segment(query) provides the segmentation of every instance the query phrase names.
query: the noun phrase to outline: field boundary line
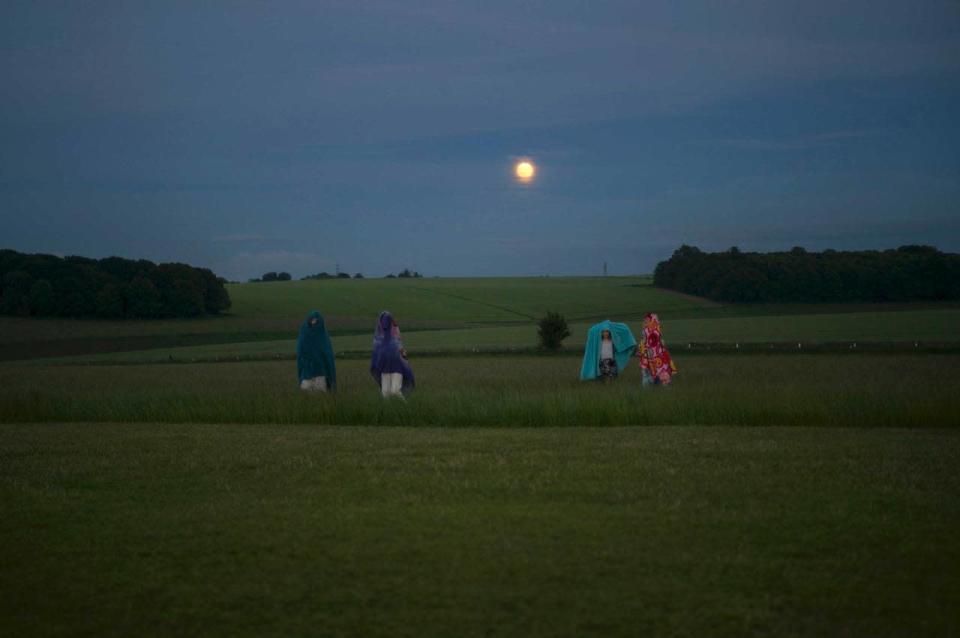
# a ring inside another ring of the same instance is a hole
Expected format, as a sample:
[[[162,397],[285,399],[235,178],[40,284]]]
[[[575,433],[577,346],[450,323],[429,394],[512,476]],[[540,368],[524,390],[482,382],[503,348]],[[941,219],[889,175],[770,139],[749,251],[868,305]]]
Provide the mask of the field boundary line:
[[[473,303],[487,307],[504,311],[528,319],[532,321],[536,321],[536,317],[513,309],[508,307],[481,301],[468,297],[451,293],[428,289],[415,286],[410,286],[410,288],[424,292],[452,298]]]

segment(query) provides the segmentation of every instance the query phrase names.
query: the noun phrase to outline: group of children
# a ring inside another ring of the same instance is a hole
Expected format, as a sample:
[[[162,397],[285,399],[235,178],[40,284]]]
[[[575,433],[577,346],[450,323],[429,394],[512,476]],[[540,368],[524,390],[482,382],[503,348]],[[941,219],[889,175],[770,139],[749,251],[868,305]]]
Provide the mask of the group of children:
[[[642,337],[639,344],[627,325],[607,320],[594,325],[589,329],[580,376],[580,380],[599,380],[606,381],[616,379],[620,371],[625,369],[634,353],[638,357],[644,386],[670,384],[677,369],[663,340],[660,321],[656,313],[647,313],[643,319]]]
[[[415,387],[414,375],[401,340],[399,326],[390,312],[381,312],[376,325],[370,367],[371,375],[380,388],[383,397],[406,397]],[[336,390],[336,369],[332,345],[322,316],[316,311],[311,311],[300,328],[297,344],[297,367],[301,389],[326,392]]]
[[[661,337],[661,324],[656,314],[649,313],[644,316],[642,338],[639,344],[627,325],[607,320],[594,325],[589,330],[580,376],[581,380],[613,380],[625,369],[634,353],[638,357],[644,386],[669,384],[677,370]],[[370,373],[384,398],[408,396],[415,386],[415,378],[402,343],[398,324],[390,312],[380,313],[375,330],[370,367]],[[311,310],[301,327],[297,343],[297,366],[301,389],[324,392],[336,390],[336,368],[332,346],[323,318],[319,312]]]

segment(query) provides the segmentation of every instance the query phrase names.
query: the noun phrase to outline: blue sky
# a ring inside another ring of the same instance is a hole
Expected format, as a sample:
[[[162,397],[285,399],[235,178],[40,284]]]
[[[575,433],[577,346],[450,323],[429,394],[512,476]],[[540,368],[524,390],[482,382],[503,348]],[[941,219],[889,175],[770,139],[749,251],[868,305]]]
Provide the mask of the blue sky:
[[[706,249],[883,248],[919,242],[960,251],[960,2],[572,2],[140,2],[52,3],[15,1],[0,4],[0,246],[28,252],[137,257],[207,266],[233,280],[281,269],[298,276],[335,268],[377,276],[409,266],[430,275],[598,274],[605,260],[616,274],[648,272],[683,242]],[[540,171],[532,185],[518,185],[510,173],[519,157],[532,157]]]

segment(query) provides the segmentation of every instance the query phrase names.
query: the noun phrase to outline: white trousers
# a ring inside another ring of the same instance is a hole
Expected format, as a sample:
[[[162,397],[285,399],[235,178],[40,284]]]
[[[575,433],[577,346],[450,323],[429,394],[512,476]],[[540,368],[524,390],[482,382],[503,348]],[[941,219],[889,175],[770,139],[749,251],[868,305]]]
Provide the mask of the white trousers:
[[[325,376],[320,376],[301,381],[300,385],[300,389],[310,391],[314,391],[327,392],[327,385]]]
[[[381,375],[381,388],[382,396],[386,398],[393,396],[403,396],[401,391],[403,378],[402,373],[385,373]]]

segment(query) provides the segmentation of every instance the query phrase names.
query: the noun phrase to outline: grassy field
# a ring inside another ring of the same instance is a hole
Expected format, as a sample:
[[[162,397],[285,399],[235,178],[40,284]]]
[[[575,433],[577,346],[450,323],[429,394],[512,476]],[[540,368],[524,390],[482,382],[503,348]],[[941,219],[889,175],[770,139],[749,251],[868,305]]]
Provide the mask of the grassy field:
[[[122,424],[3,425],[0,431],[0,612],[5,636],[160,636],[498,636],[955,636],[960,606],[960,480],[956,471],[960,440],[956,430],[776,428],[438,429]]]
[[[381,402],[364,360],[342,360],[338,366],[339,388],[336,396],[306,396],[298,390],[292,361],[165,365],[87,366],[0,365],[0,422],[47,421],[109,421],[113,422],[374,424],[423,426],[682,425],[772,425],[956,427],[960,410],[960,355],[757,355],[735,354],[679,357],[680,375],[671,388],[641,390],[637,368],[633,364],[614,385],[578,382],[578,357],[448,357],[413,360],[419,388],[406,404]]]
[[[305,308],[319,306],[336,316],[374,317],[386,308],[408,321],[451,321],[473,324],[535,321],[550,309],[562,312],[572,321],[595,318],[604,313],[635,317],[642,307],[656,307],[665,313],[686,311],[717,306],[712,302],[653,288],[648,277],[573,278],[540,278],[416,279],[320,280],[279,283],[279,289],[271,289],[275,285],[232,285],[229,289],[234,305],[233,312],[240,316],[279,316],[300,318]]]
[[[609,278],[561,278],[333,280],[230,285],[233,304],[230,315],[192,320],[166,321],[83,321],[0,318],[0,361],[79,356],[89,360],[147,361],[200,358],[288,356],[292,350],[292,341],[307,310],[315,307],[324,313],[339,352],[367,350],[376,314],[387,307],[400,318],[410,350],[468,352],[503,348],[530,349],[536,346],[536,319],[551,309],[565,314],[574,331],[566,347],[579,349],[587,327],[594,321],[606,318],[637,324],[644,312],[656,310],[665,321],[666,335],[673,343],[844,342],[960,342],[960,308],[957,304],[899,305],[755,305],[719,306],[711,302],[653,288],[645,277],[613,277]]]
[[[808,348],[829,343],[835,350],[858,344],[882,343],[887,344],[960,344],[960,309],[925,309],[876,312],[848,312],[829,315],[804,314],[800,315],[725,317],[705,319],[675,319],[664,323],[665,340],[681,351],[690,344],[698,352],[714,344],[744,344],[774,343],[782,347],[804,342]],[[537,328],[533,324],[486,327],[408,331],[404,335],[405,345],[412,354],[523,351],[536,350]],[[97,362],[124,362],[207,361],[219,359],[292,357],[295,350],[295,337],[274,340],[222,343],[182,347],[156,347],[146,350],[93,354],[56,359],[68,363]],[[368,353],[372,335],[365,333],[336,336],[332,341],[337,353]],[[581,353],[589,323],[571,323],[571,335],[564,343],[565,351],[576,354]],[[642,321],[627,320],[636,335],[641,332]]]
[[[960,354],[943,353],[960,342],[958,306],[721,306],[651,288],[643,277],[604,279],[416,280],[325,281],[233,286],[233,315],[192,321],[119,322],[0,319],[0,635],[188,635],[471,636],[475,635],[950,636],[960,632],[960,474]],[[635,363],[613,384],[579,383],[580,348],[589,322],[608,317],[633,324],[649,309],[659,311],[681,373],[670,388],[642,389]],[[407,401],[382,401],[367,369],[372,322],[385,306],[398,313],[419,386]],[[325,311],[340,358],[336,395],[306,395],[297,389],[292,340],[307,308]],[[561,355],[535,355],[535,317],[550,308],[567,314],[573,333]],[[926,354],[912,343],[947,345],[940,354]],[[832,344],[842,352],[816,353],[819,344]]]

